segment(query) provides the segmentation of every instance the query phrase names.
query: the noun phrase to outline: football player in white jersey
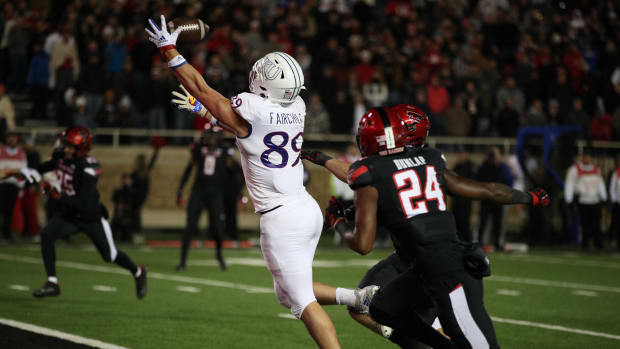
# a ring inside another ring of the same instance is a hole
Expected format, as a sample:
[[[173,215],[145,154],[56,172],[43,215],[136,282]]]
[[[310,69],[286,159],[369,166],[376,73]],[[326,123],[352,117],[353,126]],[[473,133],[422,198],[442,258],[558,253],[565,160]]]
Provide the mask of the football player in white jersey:
[[[208,118],[236,136],[247,187],[256,210],[260,215],[260,244],[267,265],[273,277],[275,293],[280,303],[291,310],[296,317],[302,320],[313,338],[320,348],[340,348],[332,321],[317,301],[315,293],[327,301],[323,304],[344,304],[355,306],[369,302],[368,298],[375,289],[370,287],[366,296],[364,292],[341,289],[324,296],[325,290],[318,283],[313,286],[312,273],[312,262],[322,229],[323,219],[321,210],[315,200],[308,194],[303,185],[303,167],[300,157],[306,113],[305,103],[298,93],[304,88],[304,78],[302,70],[294,58],[283,52],[269,53],[255,63],[250,72],[250,93],[241,93],[229,99],[207,85],[202,76],[180,55],[175,46],[179,31],[168,33],[165,20],[162,14],[160,28],[153,20],[149,20],[151,30],[147,29],[150,39],[158,48],[179,81],[187,90],[185,96],[175,92],[178,99],[172,101],[179,106]]]

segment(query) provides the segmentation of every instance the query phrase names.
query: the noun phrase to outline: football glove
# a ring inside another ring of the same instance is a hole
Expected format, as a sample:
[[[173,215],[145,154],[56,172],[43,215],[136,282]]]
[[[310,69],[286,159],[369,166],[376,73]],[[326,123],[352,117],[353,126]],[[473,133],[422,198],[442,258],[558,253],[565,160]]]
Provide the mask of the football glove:
[[[532,205],[535,206],[541,206],[545,207],[549,205],[550,203],[550,197],[546,192],[545,190],[541,188],[537,188],[532,191],[529,192],[532,198]]]
[[[41,189],[43,193],[44,194],[50,197],[50,198],[57,199],[59,198],[61,194],[60,192],[60,188],[51,184],[49,184],[51,183],[46,181],[41,183]]]
[[[182,110],[187,110],[202,117],[206,117],[208,113],[207,109],[194,97],[187,91],[183,85],[179,85],[184,93],[184,95],[176,91],[172,91],[172,95],[177,98],[172,98],[171,102],[177,109]]]
[[[329,201],[328,206],[325,211],[325,217],[324,228],[334,228],[339,221],[345,219],[345,211],[341,201],[332,196]]]
[[[317,165],[324,166],[328,160],[332,159],[331,157],[320,151],[314,150],[302,150],[300,154],[301,159],[310,161],[311,162]]]
[[[28,183],[36,183],[40,182],[42,177],[38,171],[32,168],[20,168],[19,172],[25,179]]]
[[[148,39],[155,44],[162,54],[166,51],[175,48],[176,42],[178,37],[182,30],[182,27],[177,28],[173,33],[169,33],[167,29],[166,22],[164,15],[162,13],[161,18],[161,29],[150,17],[148,21],[153,31],[150,31],[147,27],[145,30],[149,37]]]

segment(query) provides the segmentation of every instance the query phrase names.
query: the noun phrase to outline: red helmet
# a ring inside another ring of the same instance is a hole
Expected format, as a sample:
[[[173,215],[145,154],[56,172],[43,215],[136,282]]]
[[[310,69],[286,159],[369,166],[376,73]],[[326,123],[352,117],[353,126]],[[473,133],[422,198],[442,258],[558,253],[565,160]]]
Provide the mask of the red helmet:
[[[408,104],[400,104],[390,108],[379,107],[369,110],[361,119],[358,127],[357,136],[357,142],[362,156],[366,157],[383,151],[387,154],[390,150],[409,145],[419,145],[424,144],[430,129],[430,120],[422,110],[415,106]]]
[[[64,137],[64,143],[73,145],[77,149],[76,156],[81,157],[85,155],[90,150],[92,137],[90,132],[87,128],[79,126],[68,127],[63,133]]]

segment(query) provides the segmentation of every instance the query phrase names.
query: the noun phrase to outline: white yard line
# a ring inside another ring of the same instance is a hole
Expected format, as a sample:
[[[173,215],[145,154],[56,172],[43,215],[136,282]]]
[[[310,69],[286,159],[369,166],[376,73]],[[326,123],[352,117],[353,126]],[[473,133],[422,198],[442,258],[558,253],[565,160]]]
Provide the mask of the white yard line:
[[[533,322],[521,320],[509,319],[492,316],[490,317],[494,322],[525,326],[529,327],[533,327],[557,331],[572,333],[591,336],[612,339],[616,340],[620,340],[620,335],[617,335],[605,333],[586,330],[573,328],[564,327],[564,326]]]
[[[200,284],[212,286],[239,289],[249,292],[264,293],[273,293],[273,289],[214,280],[154,273],[148,273],[149,277],[153,278],[179,282]],[[519,283],[531,285],[582,289],[620,293],[620,289],[604,286],[580,284],[565,282],[496,276],[486,279],[489,280],[505,282]],[[610,334],[580,329],[569,328],[563,326],[519,320],[496,317],[492,317],[493,321],[501,323],[541,328],[551,330],[607,338],[609,339],[620,340],[620,335]],[[59,261],[57,265],[76,269],[121,274],[125,274],[128,272],[116,267],[107,267],[73,262]],[[4,260],[36,264],[42,264],[39,258],[10,255],[0,253],[0,259]],[[108,349],[124,348],[96,341],[108,347],[100,346],[100,348]],[[280,317],[289,318],[288,314],[279,314]],[[64,335],[82,338],[82,337],[65,334]],[[0,324],[4,320],[0,318]],[[61,333],[53,330],[47,330]],[[29,326],[33,325],[23,324]],[[48,329],[40,328],[44,330]]]
[[[507,260],[516,260],[522,262],[545,263],[549,264],[562,265],[585,267],[595,267],[616,269],[620,269],[620,263],[612,262],[608,262],[585,260],[577,259],[577,257],[570,256],[560,257],[548,257],[523,254],[517,254],[515,255],[493,255],[490,259]]]
[[[154,279],[160,279],[164,280],[205,285],[242,290],[251,293],[273,293],[273,289],[269,288],[222,281],[185,276],[172,275],[153,272],[149,272],[147,277]],[[65,261],[57,261],[56,265],[59,266],[75,269],[127,275],[127,271],[116,266],[112,267],[101,265],[94,265],[82,263]],[[0,259],[4,260],[35,264],[42,264],[41,259],[32,257],[11,255],[0,253]]]
[[[107,343],[97,340],[83,337],[59,331],[43,327],[38,326],[4,318],[0,318],[0,323],[8,326],[43,335],[49,336],[76,343],[86,345],[97,348],[106,349],[127,349],[129,348]]]
[[[491,277],[484,279],[489,281],[504,282],[522,284],[542,286],[549,287],[555,287],[573,289],[579,289],[584,290],[605,292],[620,293],[620,288],[599,285],[585,284],[561,281],[555,281],[539,279],[535,279],[516,277],[512,277],[493,275]]]

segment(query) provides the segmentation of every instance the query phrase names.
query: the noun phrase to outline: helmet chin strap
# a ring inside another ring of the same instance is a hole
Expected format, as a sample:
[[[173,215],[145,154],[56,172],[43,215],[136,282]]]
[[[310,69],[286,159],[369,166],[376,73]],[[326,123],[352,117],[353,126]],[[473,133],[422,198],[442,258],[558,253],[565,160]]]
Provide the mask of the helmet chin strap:
[[[395,148],[395,140],[393,130],[386,111],[384,107],[378,107],[376,109],[380,116],[383,124],[384,126],[384,131],[385,137],[386,147],[388,151],[394,148]]]

